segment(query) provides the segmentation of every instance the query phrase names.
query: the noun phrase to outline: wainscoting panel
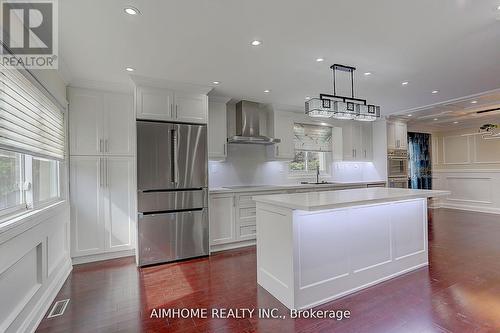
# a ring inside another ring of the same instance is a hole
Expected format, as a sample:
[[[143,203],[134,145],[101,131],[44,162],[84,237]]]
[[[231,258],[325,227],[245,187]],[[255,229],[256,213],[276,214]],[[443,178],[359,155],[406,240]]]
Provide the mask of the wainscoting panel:
[[[71,270],[71,262],[68,243],[69,208],[64,202],[46,210],[28,217],[17,226],[7,231],[0,230],[0,293],[1,297],[0,308],[0,332],[33,332],[52,302]]]
[[[437,204],[439,207],[460,209],[467,210],[491,213],[500,213],[500,170],[494,169],[483,170],[479,169],[433,169],[434,185],[434,189],[451,191],[451,196],[437,200]]]

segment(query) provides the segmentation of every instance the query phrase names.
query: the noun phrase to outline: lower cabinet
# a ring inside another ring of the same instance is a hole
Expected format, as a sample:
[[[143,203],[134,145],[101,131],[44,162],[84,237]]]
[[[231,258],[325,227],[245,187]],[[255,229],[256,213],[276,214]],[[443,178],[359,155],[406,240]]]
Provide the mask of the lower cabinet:
[[[71,186],[70,190],[71,206],[71,213],[72,257],[86,256],[133,249],[135,248],[135,206],[134,161],[133,157],[73,156],[70,159],[70,168]]]
[[[210,195],[209,200],[209,230],[210,246],[225,244],[236,241],[236,234],[235,217],[234,215],[235,209],[234,205],[235,201],[234,194],[226,194]]]

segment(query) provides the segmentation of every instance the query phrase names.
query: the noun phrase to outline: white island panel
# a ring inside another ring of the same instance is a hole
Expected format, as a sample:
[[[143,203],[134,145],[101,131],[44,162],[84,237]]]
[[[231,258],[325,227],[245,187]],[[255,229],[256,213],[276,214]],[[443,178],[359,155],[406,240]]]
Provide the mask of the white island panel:
[[[319,305],[418,268],[428,265],[427,228],[427,197],[447,193],[430,191],[414,192],[389,191],[388,198],[380,198],[380,192],[369,192],[360,196],[366,198],[373,194],[377,197],[377,203],[359,204],[334,209],[318,210],[313,209],[303,210],[289,208],[290,203],[281,204],[294,195],[285,196],[281,195],[257,198],[257,282],[290,309],[304,309]],[[395,201],[395,197],[412,197],[418,195],[422,197]],[[325,202],[323,197],[321,205],[335,206],[336,202]],[[353,199],[353,193],[346,195]],[[346,201],[341,198],[343,206]],[[279,206],[272,202],[280,202]]]

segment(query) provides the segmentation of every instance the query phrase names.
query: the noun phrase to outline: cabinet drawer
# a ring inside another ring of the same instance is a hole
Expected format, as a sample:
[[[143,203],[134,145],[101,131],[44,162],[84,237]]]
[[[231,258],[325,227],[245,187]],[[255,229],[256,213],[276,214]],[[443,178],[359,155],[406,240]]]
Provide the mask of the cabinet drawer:
[[[239,217],[243,218],[250,217],[255,217],[256,215],[256,207],[255,206],[253,207],[240,208],[239,211]]]
[[[240,237],[246,237],[255,236],[256,234],[256,226],[241,226],[240,229]]]
[[[242,226],[255,226],[256,224],[256,217],[254,216],[255,217],[244,218],[240,218],[239,221],[239,225]]]
[[[239,208],[240,207],[255,207],[256,204],[252,199],[253,194],[248,194],[250,195],[240,195],[238,201]]]

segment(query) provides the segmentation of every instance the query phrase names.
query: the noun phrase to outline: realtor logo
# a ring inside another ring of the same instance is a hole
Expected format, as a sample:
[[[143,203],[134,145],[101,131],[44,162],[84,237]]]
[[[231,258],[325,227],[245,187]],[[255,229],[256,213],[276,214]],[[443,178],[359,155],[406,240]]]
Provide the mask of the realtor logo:
[[[57,68],[57,0],[32,0],[28,1],[12,0],[1,0],[2,20],[2,47],[0,63],[6,67],[22,68],[45,69],[52,69]]]

